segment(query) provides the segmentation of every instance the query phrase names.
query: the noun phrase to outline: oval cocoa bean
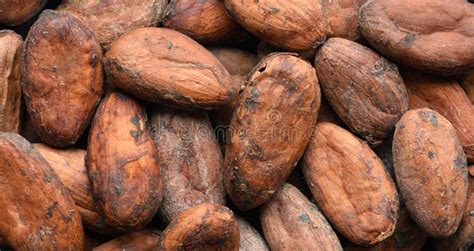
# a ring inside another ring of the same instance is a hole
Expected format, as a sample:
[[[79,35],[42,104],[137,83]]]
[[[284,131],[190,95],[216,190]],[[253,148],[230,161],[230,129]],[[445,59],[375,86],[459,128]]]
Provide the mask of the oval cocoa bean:
[[[449,121],[437,112],[425,108],[408,111],[397,124],[393,142],[393,154],[395,173],[399,189],[406,206],[415,222],[430,235],[434,237],[448,236],[454,233],[458,227],[462,217],[462,213],[465,205],[468,186],[468,177],[466,159],[462,147],[455,130]]]
[[[464,0],[452,0],[448,1],[442,0],[399,0],[395,1],[389,0],[369,0],[360,9],[359,23],[362,34],[369,43],[384,55],[400,63],[425,71],[446,75],[451,75],[464,72],[474,66],[474,18],[474,5]]]
[[[226,11],[223,0],[190,1],[188,0],[172,0],[169,4],[167,9],[165,18],[163,20],[163,26],[180,32],[187,35],[192,38],[201,43],[206,43],[229,42],[233,43],[245,41],[251,38],[250,34],[237,23],[230,18]]]
[[[210,109],[223,105],[229,102],[237,91],[229,74],[218,60],[207,50],[189,37],[175,31],[163,28],[140,28],[128,33],[115,40],[106,56],[105,63],[106,70],[116,86],[139,98],[154,102],[160,102],[171,105],[176,108],[195,109],[195,108]]]
[[[164,196],[158,213],[165,223],[169,223],[183,211],[202,203],[208,203],[225,204],[225,193],[223,181],[223,157],[218,143],[214,135],[213,130],[206,112],[186,112],[177,110],[156,108],[151,115],[152,136],[157,147],[159,165],[162,167],[164,184],[163,191]]]
[[[21,136],[11,133],[0,133],[0,191],[0,212],[0,235],[5,239],[9,246],[16,250],[82,250],[84,238],[80,215],[75,209],[74,202],[66,189],[49,165],[35,148]]]
[[[23,75],[24,81],[23,90],[28,111],[35,129],[42,141],[53,146],[62,147],[74,144],[86,128],[101,97],[103,88],[102,51],[93,34],[84,24],[72,15],[61,12],[45,10],[31,28],[25,41],[23,60]]]
[[[162,190],[163,184],[157,157],[156,147],[149,133],[145,111],[135,100],[117,91],[109,93],[101,103],[96,113],[91,126],[87,150],[88,162],[88,172],[97,209],[107,224],[117,228],[126,230],[143,228],[150,222],[157,211],[162,197]]]
[[[167,251],[174,250],[224,250],[237,251],[239,248],[239,229],[232,211],[222,205],[205,203],[188,209],[184,211],[175,219],[168,226],[162,234],[159,250]]]
[[[266,1],[244,0],[225,0],[226,7],[232,17],[255,36],[276,46],[292,51],[303,51],[315,48],[325,40],[328,28],[327,21],[323,11],[321,0],[307,0],[298,3],[291,1]]]
[[[314,204],[311,203],[300,191],[286,182],[265,205],[260,209],[260,217],[264,234],[271,249],[276,251],[281,250],[325,250],[332,251],[337,250],[341,251],[343,250],[337,236],[323,215]]]
[[[261,61],[250,75],[249,83],[242,94],[239,105],[232,118],[230,126],[230,139],[226,146],[225,167],[225,183],[227,193],[237,207],[243,210],[255,208],[270,199],[272,195],[285,181],[291,173],[303,153],[312,132],[316,119],[320,103],[320,90],[315,71],[308,62],[298,58],[294,54],[280,53],[269,56]]]
[[[392,235],[396,225],[398,215],[399,199],[394,182],[385,169],[382,162],[366,143],[339,126],[325,122],[318,124],[304,156],[302,169],[311,191],[318,206],[336,229],[352,242],[358,245],[372,245],[380,242]]]
[[[56,9],[70,13],[78,17],[85,22],[92,31],[103,48],[109,49],[111,43],[120,36],[125,33],[141,27],[157,26],[163,17],[167,4],[168,0],[126,0],[98,1],[66,0]]]
[[[317,53],[315,65],[322,91],[338,115],[351,130],[365,139],[372,145],[379,145],[385,139],[392,134],[395,125],[403,113],[407,110],[408,100],[406,88],[396,66],[367,47],[345,39],[331,37]]]
[[[19,133],[21,125],[22,102],[21,79],[21,57],[23,45],[23,40],[21,36],[10,30],[0,30],[0,109],[0,131]]]

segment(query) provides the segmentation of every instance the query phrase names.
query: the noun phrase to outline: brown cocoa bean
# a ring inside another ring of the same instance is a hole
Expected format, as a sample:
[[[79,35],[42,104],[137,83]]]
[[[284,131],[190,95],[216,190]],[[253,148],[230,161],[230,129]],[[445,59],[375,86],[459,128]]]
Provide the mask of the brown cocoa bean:
[[[110,234],[115,233],[114,229],[106,225],[104,221],[97,212],[91,191],[91,187],[85,163],[86,151],[81,149],[56,149],[43,144],[34,144],[34,146],[48,163],[59,178],[61,182],[68,190],[75,203],[77,210],[80,214],[84,226],[100,234]]]
[[[163,28],[140,28],[128,33],[115,40],[106,56],[105,65],[108,74],[115,86],[139,98],[154,102],[159,102],[171,105],[176,108],[195,109],[195,108],[212,109],[230,102],[234,95],[238,91],[238,87],[234,85],[229,74],[218,60],[207,50],[189,37],[175,31]]]
[[[317,205],[336,229],[350,241],[358,245],[374,245],[391,236],[395,228],[398,215],[399,199],[395,184],[384,167],[382,162],[366,143],[339,126],[326,122],[318,123],[302,161],[302,169]]]
[[[300,191],[286,182],[265,205],[260,209],[260,217],[264,234],[271,249],[276,251],[281,250],[343,250],[337,236],[323,215],[314,204],[311,203]]]
[[[187,35],[199,42],[207,44],[221,42],[231,42],[233,43],[245,41],[251,38],[250,34],[237,23],[230,18],[226,11],[223,0],[208,0],[204,1],[186,0],[171,0],[166,11],[166,15],[163,21],[163,26],[167,28],[175,30]]]
[[[155,108],[151,116],[152,136],[157,148],[157,156],[159,164],[162,168],[164,184],[163,191],[164,196],[158,213],[165,223],[169,223],[183,211],[187,209],[203,203],[225,204],[225,193],[223,181],[223,157],[218,143],[214,135],[208,116],[205,112],[187,112],[176,110]]]
[[[49,10],[45,10],[31,28],[25,41],[23,60],[23,76],[24,80],[23,89],[26,104],[35,130],[43,142],[56,147],[62,147],[74,144],[88,125],[102,94],[103,86],[102,51],[94,36],[87,26],[70,14]]]
[[[255,36],[276,46],[292,51],[303,51],[313,49],[323,42],[326,38],[328,27],[326,18],[323,12],[321,0],[305,0],[297,3],[290,1],[265,1],[243,0],[225,0],[226,7],[232,17]]]
[[[345,39],[331,37],[317,53],[315,64],[322,90],[332,107],[338,115],[351,130],[365,139],[372,145],[379,145],[392,134],[396,123],[403,113],[407,110],[408,100],[406,88],[396,66],[367,47]]]
[[[75,209],[74,203],[68,192],[54,172],[38,151],[27,141],[16,133],[0,133],[0,191],[0,211],[0,235],[5,239],[9,246],[16,250],[47,250],[51,249],[60,250],[82,250],[84,238],[80,215]]]
[[[466,158],[455,130],[449,121],[440,114],[427,108],[407,111],[397,124],[393,141],[393,156],[395,173],[399,190],[407,208],[415,222],[426,232],[431,236],[436,237],[448,236],[454,233],[458,227],[462,217],[462,213],[465,205],[468,186],[468,175],[466,165]]]
[[[160,243],[160,250],[166,251],[171,250],[226,250],[237,251],[239,248],[239,229],[232,211],[221,205],[204,203],[184,211],[175,219],[171,223],[163,232]]]
[[[474,66],[474,18],[474,5],[464,0],[453,0],[449,1],[439,0],[399,0],[395,1],[389,0],[368,0],[360,9],[359,23],[362,34],[369,43],[384,55],[395,61],[420,70],[445,75],[452,75],[464,72]]]
[[[3,0],[0,7],[0,23],[10,26],[15,26],[23,23],[27,21],[35,15],[39,13],[44,6],[48,0]]]
[[[156,147],[149,133],[145,112],[142,106],[133,99],[117,91],[108,94],[101,103],[98,108],[91,126],[87,150],[88,162],[88,172],[91,183],[93,196],[96,203],[96,208],[107,224],[120,229],[128,230],[141,229],[149,223],[157,211],[161,201],[163,184],[157,157]]]
[[[65,11],[76,16],[85,22],[92,31],[103,48],[109,49],[112,42],[123,34],[138,28],[158,25],[162,19],[168,0],[115,0],[111,1],[79,0],[64,0],[57,10]]]
[[[322,0],[323,7],[325,14],[327,18],[328,26],[328,37],[339,37],[354,41],[358,40],[361,36],[359,28],[358,16],[360,6],[367,0]]]
[[[270,56],[260,62],[254,69],[249,78],[249,83],[242,94],[239,106],[233,115],[230,125],[230,137],[226,147],[225,166],[225,184],[227,193],[236,206],[243,210],[248,210],[259,206],[269,199],[272,195],[285,181],[291,173],[303,153],[312,132],[311,130],[315,123],[320,103],[320,93],[319,86],[315,71],[310,64],[292,54],[284,53],[278,53]]]
[[[455,80],[447,79],[415,72],[405,71],[402,75],[409,93],[409,109],[425,108],[429,108],[438,112],[450,121],[456,130],[458,136],[464,149],[465,154],[469,162],[474,162],[474,106],[469,99],[459,84]]]

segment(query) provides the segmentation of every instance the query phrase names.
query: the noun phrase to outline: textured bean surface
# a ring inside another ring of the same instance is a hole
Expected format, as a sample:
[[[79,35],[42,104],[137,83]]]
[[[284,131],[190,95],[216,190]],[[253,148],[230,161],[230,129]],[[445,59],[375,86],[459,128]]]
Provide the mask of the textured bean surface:
[[[360,6],[367,0],[322,0],[323,8],[327,17],[328,23],[328,37],[339,37],[344,38],[355,41],[360,38],[361,34],[360,33],[358,19]]]
[[[403,77],[409,92],[409,109],[424,108],[429,108],[438,112],[450,121],[454,127],[460,140],[467,158],[468,162],[474,162],[474,106],[460,85],[454,80],[413,72],[404,72]]]
[[[315,123],[320,103],[320,92],[317,78],[314,70],[309,63],[290,54],[281,53],[271,55],[258,64],[250,75],[248,85],[242,94],[238,108],[234,113],[230,125],[230,134],[226,149],[225,164],[225,180],[226,190],[229,196],[238,207],[243,210],[254,208],[267,201],[289,176],[305,149]]]
[[[232,17],[255,36],[263,40],[291,51],[302,51],[314,48],[325,40],[328,28],[327,22],[322,9],[322,4],[320,0],[282,0],[266,1],[244,0],[225,0],[226,7]]]
[[[91,187],[85,163],[86,151],[81,149],[56,149],[43,144],[34,144],[34,146],[48,163],[59,178],[61,182],[68,190],[76,206],[77,210],[80,214],[84,226],[96,232],[104,234],[110,234],[115,232],[107,226],[102,218],[97,212],[91,191]]]
[[[317,250],[326,251],[336,250],[341,251],[343,250],[337,236],[327,221],[317,207],[308,200],[298,189],[291,185],[286,183],[277,191],[270,201],[265,204],[261,209],[260,217],[264,234],[272,251],[285,250]]]
[[[393,154],[395,173],[399,190],[407,208],[417,224],[430,235],[434,237],[448,236],[454,233],[459,226],[466,201],[466,197],[468,186],[468,175],[466,165],[466,158],[455,130],[449,121],[437,112],[425,108],[408,111],[397,124],[394,136],[393,147]]]
[[[80,215],[75,209],[74,202],[66,189],[49,165],[35,148],[27,141],[19,135],[11,133],[0,133],[0,191],[0,211],[0,234],[13,249],[20,250],[46,250],[50,249],[65,250],[82,250],[84,238]]]
[[[108,1],[86,0],[64,0],[57,10],[65,11],[78,17],[84,21],[94,33],[101,46],[108,49],[113,41],[123,34],[138,28],[158,25],[162,18],[167,5],[168,0],[118,0]]]
[[[166,16],[163,21],[163,26],[180,32],[187,35],[201,43],[207,43],[228,42],[235,43],[250,39],[250,34],[237,23],[230,18],[226,11],[223,0],[208,0],[204,1],[188,0],[172,0],[168,6],[166,12]]]
[[[237,223],[239,228],[240,238],[240,244],[239,251],[268,251],[269,249],[264,238],[262,236],[255,228],[242,218],[241,217],[237,217]]]
[[[408,102],[407,92],[402,79],[395,64],[390,62],[367,47],[345,39],[331,37],[317,53],[315,64],[322,90],[332,107],[338,115],[352,131],[361,136],[372,145],[378,145],[392,133],[395,125],[403,113],[407,110]]]
[[[128,229],[141,229],[150,222],[157,211],[162,197],[163,180],[158,162],[156,148],[150,135],[144,110],[135,100],[117,91],[109,93],[102,102],[97,111],[91,126],[87,150],[88,162],[88,172],[92,187],[92,191],[97,209],[108,225],[118,228]]]
[[[0,23],[6,25],[13,26],[18,25],[27,21],[36,14],[40,12],[44,5],[46,4],[47,0],[2,0],[0,8]]]
[[[318,206],[336,229],[353,243],[360,245],[372,245],[380,242],[392,235],[397,221],[399,204],[399,199],[395,185],[393,181],[384,167],[382,162],[369,147],[366,143],[339,126],[324,122],[318,124],[304,156],[302,169],[310,189]]]
[[[239,250],[239,229],[235,218],[231,210],[221,205],[205,203],[189,209],[183,212],[175,219],[168,226],[163,233],[160,243],[160,250],[168,251],[169,250],[223,250],[227,250],[234,251]]]
[[[383,54],[397,62],[416,68],[422,71],[427,71],[439,74],[450,75],[461,73],[474,66],[474,18],[474,5],[464,0],[419,0],[415,1],[409,0],[369,0],[361,7],[359,21],[362,34],[369,43]]]
[[[178,216],[182,211],[202,203],[208,203],[225,204],[225,193],[223,181],[223,157],[206,112],[185,112],[177,110],[155,108],[151,117],[152,134],[157,150],[159,164],[163,172],[164,186],[163,191],[164,195],[160,209],[159,214],[164,221],[168,223]]]
[[[161,102],[179,108],[196,109],[194,108],[211,109],[228,103],[236,92],[238,87],[233,85],[232,79],[221,63],[207,50],[189,37],[175,31],[164,28],[140,28],[126,34],[115,40],[106,56],[105,65],[110,78],[114,80],[116,86],[140,98],[154,102]]]
[[[30,30],[25,41],[23,60],[23,86],[24,96],[33,127],[44,142],[52,146],[62,147],[74,144],[88,125],[102,94],[103,88],[102,51],[93,34],[86,25],[72,15],[61,12],[45,10]]]

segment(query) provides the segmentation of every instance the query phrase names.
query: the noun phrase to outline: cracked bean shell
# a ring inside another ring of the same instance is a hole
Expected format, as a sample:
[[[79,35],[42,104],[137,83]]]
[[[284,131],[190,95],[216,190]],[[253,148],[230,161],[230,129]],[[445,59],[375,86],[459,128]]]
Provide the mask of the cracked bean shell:
[[[474,162],[474,106],[460,85],[454,80],[430,75],[422,74],[416,72],[404,71],[402,75],[409,93],[409,109],[426,108],[433,109],[448,119],[456,130],[458,136],[464,149],[468,162]]]
[[[35,15],[41,11],[45,4],[46,4],[47,0],[2,0],[0,8],[0,24],[4,24],[10,26],[15,26],[23,23],[27,21]]]
[[[235,217],[231,210],[224,206],[216,204],[205,203],[188,209],[184,211],[175,219],[168,226],[162,234],[159,250],[167,251],[174,250],[226,250],[235,251],[239,250],[239,244],[240,240],[239,233],[239,229]]]
[[[163,108],[155,108],[151,114],[152,137],[157,147],[158,161],[161,168],[164,182],[163,193],[163,199],[158,213],[165,223],[169,223],[183,211],[187,209],[203,203],[225,204],[225,191],[223,181],[223,156],[206,112],[202,111],[188,112]]]
[[[243,210],[247,210],[257,207],[270,199],[272,195],[285,181],[292,172],[308,143],[316,120],[320,103],[320,89],[314,68],[307,62],[292,54],[286,53],[279,53],[271,55],[260,62],[249,76],[248,84],[241,96],[238,107],[234,113],[230,125],[231,133],[226,147],[224,179],[227,193],[236,206]]]
[[[468,176],[466,158],[455,130],[447,119],[435,111],[424,108],[408,111],[397,124],[393,141],[393,156],[396,179],[400,193],[411,216],[420,227],[432,237],[442,237],[454,234],[460,223],[465,205],[468,186]]]
[[[56,149],[43,144],[34,144],[35,147],[57,175],[62,183],[68,190],[75,203],[77,210],[80,214],[84,227],[92,230],[95,232],[103,234],[109,234],[114,233],[113,229],[108,228],[104,221],[97,212],[91,191],[91,187],[85,164],[86,151],[81,149]]]
[[[256,250],[261,251],[270,251],[265,240],[259,232],[249,223],[244,219],[240,217],[237,217],[237,223],[239,228],[240,240],[240,244],[239,251],[252,251]]]
[[[64,0],[57,10],[65,11],[76,16],[85,22],[92,31],[103,48],[109,49],[111,43],[120,36],[125,33],[141,27],[156,26],[160,23],[167,5],[168,0],[119,0],[107,1],[85,0]]]
[[[18,250],[46,250],[50,249],[61,250],[82,250],[84,238],[80,215],[76,210],[72,199],[68,192],[54,172],[38,151],[27,141],[16,133],[0,133],[0,191],[0,211],[0,234],[11,248]]]
[[[283,0],[271,1],[239,0],[225,0],[226,7],[230,15],[246,29],[260,39],[290,51],[301,51],[310,50],[316,47],[325,40],[328,30],[328,26],[326,18],[324,14],[321,0],[306,0],[297,2],[293,1],[281,1]]]
[[[340,38],[331,38],[325,43],[316,56],[315,65],[322,91],[336,113],[351,130],[373,145],[379,145],[392,134],[396,123],[408,107],[408,98],[406,88],[396,66],[370,49],[354,42]]]
[[[102,51],[92,32],[80,20],[69,14],[61,12],[45,10],[31,28],[25,41],[23,56],[23,91],[28,111],[34,128],[43,142],[56,147],[64,147],[74,144],[88,125],[95,109],[101,97],[103,88]]]
[[[391,236],[394,231],[397,222],[399,205],[399,197],[394,182],[384,167],[382,162],[367,144],[346,130],[334,124],[322,122],[317,125],[302,161],[302,170],[316,203],[335,229],[353,243],[359,245],[374,245]]]
[[[419,0],[415,1],[409,0],[369,0],[360,8],[359,24],[363,36],[370,44],[384,55],[398,62],[420,70],[445,75],[452,75],[466,71],[474,66],[474,18],[474,5],[464,0]]]
[[[93,196],[99,213],[108,225],[125,230],[133,230],[142,228],[150,222],[157,211],[161,201],[163,184],[157,157],[156,147],[150,135],[145,112],[142,106],[133,99],[117,91],[108,94],[101,103],[98,108],[91,126],[87,150],[88,166],[88,172],[91,183]]]
[[[304,250],[341,251],[343,250],[337,236],[326,219],[316,206],[312,203],[295,187],[286,182],[275,194],[260,210],[260,218],[264,234],[272,251],[287,250]]]
[[[107,72],[117,87],[139,98],[149,101],[163,103],[177,108],[190,109],[210,109],[227,104],[238,90],[231,77],[222,64],[206,49],[190,38],[176,31],[164,28],[140,28],[125,34],[115,41],[106,55],[105,64]]]
[[[204,1],[188,0],[171,0],[166,11],[166,15],[163,21],[163,26],[180,32],[187,35],[192,38],[201,43],[207,43],[228,42],[233,43],[245,41],[251,38],[250,34],[237,23],[228,16],[223,0],[208,0]]]
[[[21,81],[21,57],[23,46],[23,40],[21,36],[10,30],[0,30],[0,112],[0,131],[19,133],[21,125],[22,102]]]

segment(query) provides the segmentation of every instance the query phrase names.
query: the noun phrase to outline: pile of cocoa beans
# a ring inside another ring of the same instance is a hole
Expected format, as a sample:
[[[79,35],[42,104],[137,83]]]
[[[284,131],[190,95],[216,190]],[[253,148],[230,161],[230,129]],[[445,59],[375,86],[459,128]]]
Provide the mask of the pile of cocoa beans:
[[[56,0],[1,0],[0,9],[0,250],[299,250],[474,250],[474,3],[465,0]]]

